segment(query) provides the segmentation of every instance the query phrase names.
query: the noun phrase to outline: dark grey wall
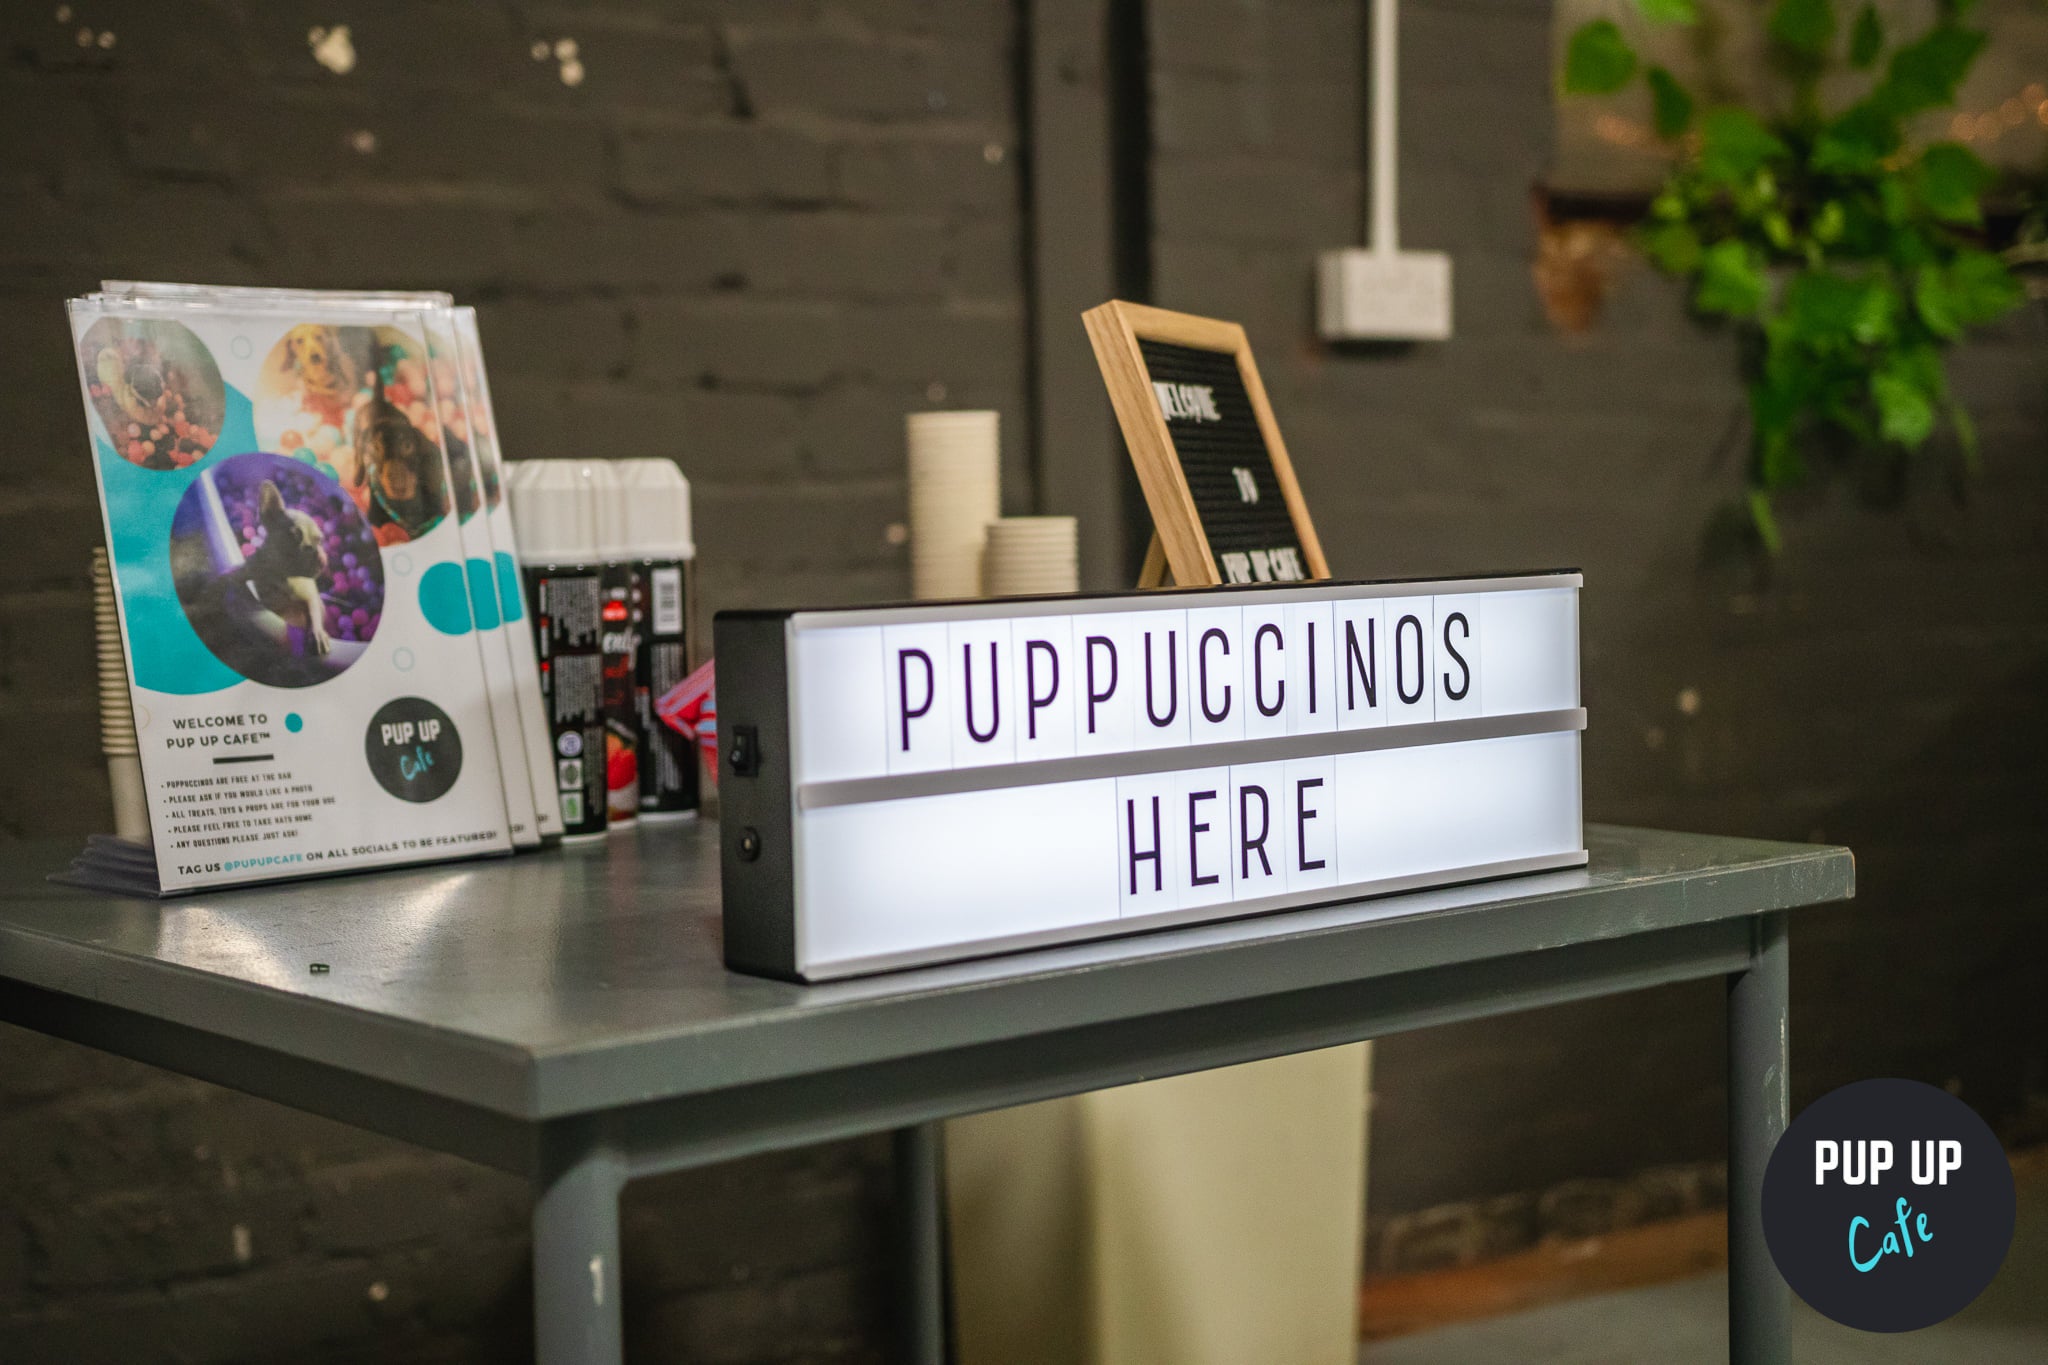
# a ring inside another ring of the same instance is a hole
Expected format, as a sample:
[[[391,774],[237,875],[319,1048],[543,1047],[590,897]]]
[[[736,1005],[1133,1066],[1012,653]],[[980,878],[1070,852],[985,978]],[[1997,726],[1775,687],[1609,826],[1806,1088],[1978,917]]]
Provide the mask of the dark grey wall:
[[[1562,340],[1546,323],[1530,277],[1538,240],[1529,195],[1547,165],[1551,106],[1548,0],[1412,0],[1403,7],[1403,242],[1455,254],[1456,339],[1446,345],[1335,350],[1314,344],[1307,264],[1316,250],[1359,240],[1361,5],[1293,0],[1248,4],[1154,0],[1153,301],[1245,322],[1335,573],[1359,577],[1564,565],[1584,568],[1587,815],[1600,820],[1847,843],[1857,850],[1861,893],[1854,905],[1799,917],[1793,936],[1795,1105],[1851,1078],[1896,1073],[1948,1085],[2015,1134],[2048,1099],[2048,995],[2037,983],[2048,949],[2048,917],[2028,863],[2044,828],[2034,787],[2048,767],[2048,588],[2048,345],[2041,314],[2029,311],[1956,355],[1952,374],[1984,432],[1984,474],[1951,494],[1938,458],[1926,461],[1902,506],[1872,506],[1845,488],[1795,501],[1786,553],[1772,571],[1703,553],[1711,515],[1739,486],[1743,408],[1728,337],[1686,322],[1674,291],[1639,265],[1622,277],[1603,324],[1586,338]],[[1379,1050],[1370,1199],[1376,1229],[1414,1211],[1678,1166],[1683,1184],[1722,1156],[1721,991],[1711,983],[1387,1040]],[[1496,1207],[1529,1235],[1555,1225],[1509,1198]],[[1375,1238],[1378,1265],[1413,1263],[1400,1247]],[[1424,1240],[1424,1259],[1481,1244]]]
[[[83,564],[99,530],[59,301],[105,274],[300,284],[450,286],[479,304],[512,455],[674,453],[697,483],[708,603],[866,600],[902,592],[900,412],[930,403],[1002,407],[1012,506],[1032,487],[1029,345],[1078,321],[1028,315],[1015,68],[1019,7],[980,0],[591,0],[578,4],[94,0],[61,23],[54,0],[0,14],[0,311],[10,375],[0,394],[0,747],[0,831],[72,836],[103,823]],[[1853,907],[1804,917],[1795,933],[1795,1095],[1885,1072],[1946,1082],[2014,1132],[2048,1088],[2048,997],[2035,982],[2048,938],[2028,859],[2041,837],[2035,785],[2048,755],[2043,326],[2031,315],[1962,353],[1955,372],[1984,429],[1986,470],[1959,506],[1935,484],[1891,511],[1833,493],[1795,511],[1788,555],[1767,582],[1741,561],[1702,561],[1701,529],[1738,478],[1739,405],[1727,342],[1684,321],[1669,290],[1638,269],[1588,339],[1552,335],[1528,281],[1535,240],[1526,193],[1548,154],[1548,6],[1541,0],[1411,0],[1405,7],[1404,231],[1412,244],[1456,252],[1459,337],[1447,346],[1334,352],[1310,342],[1309,261],[1359,233],[1361,8],[1355,0],[1151,0],[1147,268],[1155,301],[1245,322],[1337,571],[1359,575],[1576,564],[1586,569],[1587,810],[1596,817],[1854,844],[1865,893]],[[525,1195],[509,1181],[217,1090],[0,1030],[0,1360],[506,1360],[526,1350]],[[1602,1179],[1699,1203],[1720,1150],[1719,990],[1707,985],[1388,1040],[1380,1050],[1372,1196],[1381,1226],[1428,1209],[1487,1208],[1533,1236]],[[643,1358],[732,1362],[879,1360],[886,1160],[871,1143],[638,1185],[627,1196],[629,1327]],[[347,21],[360,60],[346,76],[313,62],[307,29]],[[576,39],[583,83],[531,47]]]
[[[0,432],[0,753],[0,832],[76,836],[108,818],[92,691],[87,552],[101,534],[60,301],[108,276],[324,286],[448,287],[478,305],[510,456],[672,455],[694,480],[705,607],[903,596],[902,412],[931,404],[1001,408],[1013,503],[1030,484],[1013,8],[1004,3],[643,0],[548,4],[438,0],[71,0],[0,8]],[[518,1183],[277,1108],[0,1028],[0,1361],[517,1360],[529,1350],[525,1195]],[[636,1358],[718,1362],[882,1360],[887,1149],[858,1143],[634,1186],[627,1197],[627,1320]],[[357,64],[339,75],[313,59],[309,29],[348,23]],[[553,43],[574,40],[582,82],[566,85]]]

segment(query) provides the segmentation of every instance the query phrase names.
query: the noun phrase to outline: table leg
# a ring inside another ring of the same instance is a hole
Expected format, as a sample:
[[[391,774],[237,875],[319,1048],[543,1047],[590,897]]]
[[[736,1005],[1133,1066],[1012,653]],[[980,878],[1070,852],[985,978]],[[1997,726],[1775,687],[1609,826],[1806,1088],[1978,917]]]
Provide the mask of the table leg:
[[[619,1199],[626,1176],[625,1161],[615,1152],[602,1146],[587,1146],[566,1154],[542,1176],[533,1217],[533,1253],[537,1365],[617,1365],[622,1359],[622,1322],[620,1306]]]
[[[1789,1122],[1788,981],[1787,916],[1781,912],[1758,917],[1750,966],[1728,978],[1729,1160],[1728,1164],[1729,1356],[1732,1365],[1784,1365],[1791,1360],[1791,1308],[1789,1292],[1770,1255],[1763,1231],[1761,1200],[1765,1169],[1775,1144]]]
[[[946,1357],[942,1125],[932,1122],[899,1129],[893,1135],[895,1180],[899,1238],[903,1359],[911,1365],[943,1365]]]

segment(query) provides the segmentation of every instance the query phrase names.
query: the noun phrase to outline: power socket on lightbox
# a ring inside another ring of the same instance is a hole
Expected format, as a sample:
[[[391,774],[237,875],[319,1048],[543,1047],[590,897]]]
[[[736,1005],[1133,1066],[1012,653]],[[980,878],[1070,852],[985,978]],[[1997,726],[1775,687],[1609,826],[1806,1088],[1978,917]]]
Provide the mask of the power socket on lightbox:
[[[1320,335],[1328,341],[1442,341],[1452,337],[1451,259],[1447,253],[1422,251],[1387,251],[1361,247],[1324,251],[1318,258],[1318,326]]]

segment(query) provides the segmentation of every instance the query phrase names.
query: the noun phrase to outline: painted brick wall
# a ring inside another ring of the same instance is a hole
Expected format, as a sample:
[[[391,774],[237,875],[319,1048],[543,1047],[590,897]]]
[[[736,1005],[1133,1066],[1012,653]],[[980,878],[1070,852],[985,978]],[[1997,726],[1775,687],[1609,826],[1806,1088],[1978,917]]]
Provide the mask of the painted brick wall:
[[[1739,481],[1744,428],[1729,339],[1684,321],[1676,293],[1640,265],[1624,275],[1596,332],[1565,341],[1546,324],[1529,274],[1537,243],[1529,192],[1547,167],[1551,102],[1548,0],[1411,0],[1403,6],[1402,240],[1455,253],[1456,341],[1439,346],[1330,348],[1314,345],[1308,263],[1316,250],[1360,241],[1362,5],[1335,0],[1153,0],[1153,301],[1241,319],[1247,327],[1335,572],[1358,577],[1569,565],[1584,568],[1587,811],[1590,819],[1850,844],[1858,853],[1859,900],[1797,919],[1792,940],[1794,1106],[1848,1079],[1896,1073],[1952,1086],[1996,1123],[2021,1134],[2048,1091],[2048,996],[2037,987],[2048,927],[2028,858],[2042,827],[2032,789],[2048,758],[2048,594],[2041,589],[2048,556],[2048,326],[2031,311],[1959,353],[1953,375],[1984,431],[1984,474],[1954,492],[1932,462],[1898,506],[1844,487],[1791,506],[1788,550],[1772,574],[1708,551],[1707,526]],[[1697,1173],[1722,1155],[1721,988],[1704,983],[1388,1040],[1379,1050],[1370,1201],[1377,1233],[1395,1218],[1446,1205],[1468,1226],[1479,1201],[1498,1199],[1528,1238],[1571,1222],[1523,1216],[1539,1194],[1589,1179],[1625,1182],[1659,1167]],[[1402,1246],[1374,1236],[1378,1265],[1414,1264]]]
[[[75,834],[104,825],[107,798],[96,746],[85,555],[100,533],[60,300],[109,276],[325,286],[447,287],[479,305],[506,445],[512,457],[672,455],[695,481],[705,607],[902,596],[901,413],[925,405],[1000,407],[1013,500],[1029,486],[1013,7],[942,0],[597,0],[556,4],[426,0],[33,0],[0,11],[0,349],[8,369],[0,403],[0,752],[0,835]],[[516,1361],[530,1349],[525,1190],[518,1182],[233,1094],[0,1027],[0,1361]],[[854,1143],[632,1186],[626,1201],[628,1330],[637,1358],[729,1363],[879,1361],[886,1352],[887,1145]],[[347,24],[347,45],[330,35],[317,60],[310,32]]]
[[[508,446],[515,456],[674,453],[697,483],[707,605],[870,599],[902,592],[900,412],[929,403],[1002,407],[1011,504],[1024,508],[1029,437],[1013,5],[974,0],[563,0],[559,3],[26,0],[0,16],[0,325],[9,380],[0,390],[0,730],[0,835],[74,834],[102,823],[83,556],[99,533],[59,301],[105,274],[304,284],[450,286],[480,304]],[[1958,505],[1934,481],[1897,509],[1838,493],[1796,511],[1789,555],[1771,578],[1702,552],[1702,529],[1738,474],[1739,406],[1724,339],[1698,332],[1646,272],[1626,276],[1599,332],[1569,343],[1549,332],[1531,289],[1528,190],[1548,155],[1548,12],[1543,0],[1411,0],[1405,7],[1405,235],[1457,253],[1459,340],[1442,348],[1329,350],[1309,343],[1309,260],[1359,233],[1361,7],[1354,0],[1150,0],[1154,300],[1241,318],[1250,329],[1334,564],[1351,575],[1576,564],[1587,570],[1588,812],[1599,818],[1851,842],[1865,887],[1855,907],[1802,918],[1795,941],[1795,1098],[1855,1076],[1895,1072],[1947,1083],[2011,1128],[2048,1087],[2048,1000],[2030,978],[2048,945],[2029,859],[2039,841],[2033,780],[2048,757],[2048,599],[2041,591],[2048,335],[2032,315],[1966,352],[1957,369],[1986,437],[1986,470]],[[232,1094],[0,1028],[0,1359],[506,1361],[526,1351],[525,1194],[514,1182]],[[1720,1122],[1719,991],[1710,984],[1389,1040],[1380,1050],[1373,1192],[1381,1264],[1457,1258],[1542,1232],[1712,1201]],[[887,1152],[863,1142],[633,1186],[627,1198],[629,1332],[641,1358],[737,1362],[881,1360]],[[331,37],[316,61],[308,31],[348,23],[353,66]]]

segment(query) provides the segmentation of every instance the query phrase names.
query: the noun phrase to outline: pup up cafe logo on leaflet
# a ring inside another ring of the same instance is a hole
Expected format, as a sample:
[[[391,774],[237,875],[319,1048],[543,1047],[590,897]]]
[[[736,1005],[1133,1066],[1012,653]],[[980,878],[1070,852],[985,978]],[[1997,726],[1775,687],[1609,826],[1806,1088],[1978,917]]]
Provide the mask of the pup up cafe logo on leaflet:
[[[1584,862],[1580,817],[1577,574],[1408,584],[1315,585],[844,611],[722,614],[717,654],[749,665],[722,671],[722,706],[733,764],[726,823],[752,839],[726,866],[728,953],[735,965],[812,979],[1168,924],[1283,909],[1362,894]],[[751,935],[787,917],[787,932]]]
[[[1908,1332],[1944,1321],[1971,1303],[1990,1283],[2005,1259],[2016,1223],[2016,1188],[2010,1164],[1989,1126],[1961,1100],[1929,1085],[1901,1079],[1873,1079],[1838,1088],[1806,1108],[1782,1136],[1767,1167],[1763,1191],[1764,1232],[1774,1260],[1790,1287],[1815,1310],[1849,1327],[1878,1332]]]

